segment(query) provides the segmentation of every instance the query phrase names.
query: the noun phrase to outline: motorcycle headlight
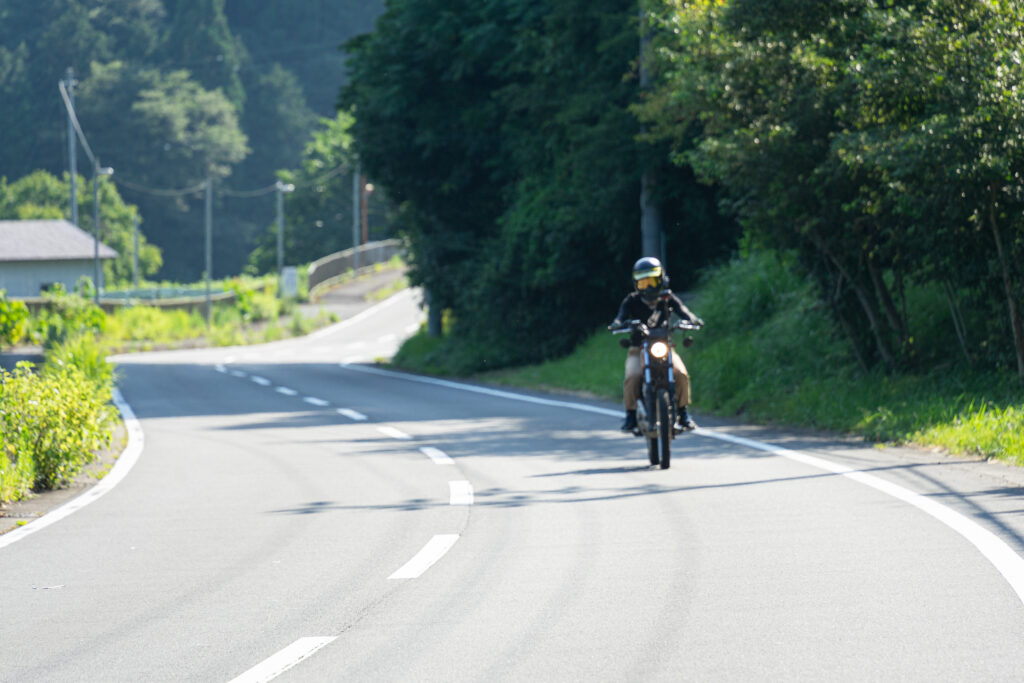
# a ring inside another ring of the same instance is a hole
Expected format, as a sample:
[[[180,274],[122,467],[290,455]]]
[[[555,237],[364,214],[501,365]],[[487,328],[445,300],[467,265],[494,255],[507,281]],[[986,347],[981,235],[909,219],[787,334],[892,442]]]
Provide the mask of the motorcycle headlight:
[[[650,346],[650,352],[652,356],[659,359],[663,359],[668,355],[669,349],[668,345],[665,342],[657,341]]]

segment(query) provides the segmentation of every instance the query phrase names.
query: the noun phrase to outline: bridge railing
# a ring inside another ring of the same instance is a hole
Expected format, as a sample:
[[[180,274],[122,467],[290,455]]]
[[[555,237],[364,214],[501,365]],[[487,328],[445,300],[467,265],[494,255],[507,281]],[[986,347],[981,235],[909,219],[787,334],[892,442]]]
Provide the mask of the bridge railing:
[[[314,298],[319,291],[331,286],[343,277],[346,273],[387,261],[404,251],[402,241],[398,239],[372,242],[325,256],[310,264],[308,272],[310,298]]]

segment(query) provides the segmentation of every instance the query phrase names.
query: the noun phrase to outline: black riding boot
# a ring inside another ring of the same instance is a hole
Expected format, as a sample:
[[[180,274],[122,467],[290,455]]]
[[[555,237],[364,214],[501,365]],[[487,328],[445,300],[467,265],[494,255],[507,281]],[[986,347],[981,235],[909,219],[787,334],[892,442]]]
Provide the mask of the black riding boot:
[[[625,432],[631,432],[636,429],[638,425],[637,420],[637,410],[627,410],[626,412],[625,419],[620,429]]]
[[[686,406],[680,406],[678,413],[676,428],[682,431],[689,431],[695,429],[697,426],[689,414]]]

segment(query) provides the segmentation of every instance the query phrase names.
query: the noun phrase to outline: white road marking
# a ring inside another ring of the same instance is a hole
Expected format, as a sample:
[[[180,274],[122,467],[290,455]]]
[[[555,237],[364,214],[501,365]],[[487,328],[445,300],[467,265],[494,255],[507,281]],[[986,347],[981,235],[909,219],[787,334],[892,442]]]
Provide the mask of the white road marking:
[[[978,549],[1005,578],[1020,600],[1024,604],[1024,560],[1007,543],[965,516],[935,501],[873,475],[867,474],[827,460],[750,439],[699,428],[692,433],[698,436],[724,441],[775,454],[823,470],[838,474],[892,496],[919,509],[957,532]],[[594,413],[621,418],[621,411],[583,404],[537,397],[427,377],[413,375],[371,367],[341,363],[343,367],[352,371],[381,375],[404,380],[531,403]]]
[[[961,535],[979,550],[1007,580],[1022,602],[1024,602],[1024,560],[997,536],[963,515],[933,500],[876,476],[820,458],[769,444],[727,434],[699,429],[694,431],[699,435],[717,439],[782,456],[810,466],[840,475],[889,495],[915,507],[941,522]]]
[[[430,458],[435,464],[442,465],[455,465],[454,460],[442,451],[436,448],[427,446],[428,447],[421,447],[420,450],[423,454]]]
[[[319,398],[313,397],[304,397],[303,400],[305,402],[315,406],[324,407],[330,405],[328,401]]]
[[[275,388],[275,392],[288,396],[294,396],[298,395],[298,391],[287,387],[279,386]]]
[[[270,681],[296,665],[336,639],[336,635],[328,637],[307,637],[301,638],[256,666],[230,681],[230,683],[259,683]]]
[[[417,578],[444,556],[454,545],[459,538],[459,534],[441,534],[433,537],[412,559],[391,575],[388,579],[412,579]]]
[[[269,386],[273,383],[269,379],[259,376],[251,376],[250,379],[255,383],[262,386]]]
[[[367,416],[354,410],[346,408],[340,408],[336,410],[339,414],[355,421],[365,421],[368,419]]]
[[[400,440],[412,440],[411,436],[395,428],[388,426],[380,426],[376,429],[381,433],[392,438]]]
[[[114,388],[112,394],[113,401],[123,417],[127,433],[127,445],[108,474],[94,486],[87,491],[59,507],[14,530],[0,536],[0,548],[5,547],[62,519],[100,498],[111,490],[123,480],[141,456],[144,446],[144,436],[141,426],[134,413],[118,389]]]
[[[218,372],[223,373],[227,373],[227,368],[222,364],[217,364],[214,369]]]
[[[246,377],[247,373],[237,370],[229,370],[230,374],[235,377],[242,378]]]
[[[397,293],[380,303],[350,318],[317,331],[305,337],[308,340],[318,339],[330,335],[377,313],[399,302],[412,295],[413,290],[407,289]]]
[[[450,497],[450,505],[472,505],[474,501],[473,488],[469,481],[461,480],[449,481]]]

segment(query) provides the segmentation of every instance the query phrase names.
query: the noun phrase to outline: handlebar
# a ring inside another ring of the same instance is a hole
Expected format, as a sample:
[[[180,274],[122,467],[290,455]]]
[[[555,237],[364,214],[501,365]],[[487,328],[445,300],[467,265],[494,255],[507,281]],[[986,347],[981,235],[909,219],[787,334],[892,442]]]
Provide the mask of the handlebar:
[[[639,331],[644,335],[648,334],[649,330],[647,326],[642,322],[638,320],[632,320],[620,324],[619,326],[609,325],[607,329],[614,334],[623,334],[631,332],[635,330]],[[673,330],[700,330],[703,326],[703,321],[699,320],[697,322],[681,321],[671,328]]]

